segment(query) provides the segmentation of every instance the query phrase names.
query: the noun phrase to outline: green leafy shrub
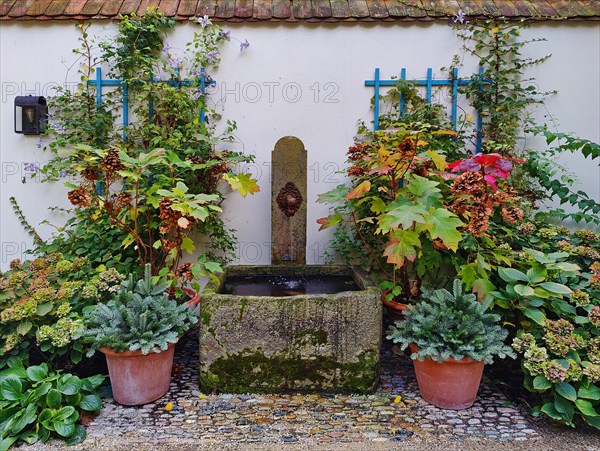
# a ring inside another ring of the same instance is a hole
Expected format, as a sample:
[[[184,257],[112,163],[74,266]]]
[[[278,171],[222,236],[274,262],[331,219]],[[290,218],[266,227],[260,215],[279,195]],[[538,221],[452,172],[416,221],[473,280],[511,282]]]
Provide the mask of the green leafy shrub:
[[[141,350],[142,354],[166,350],[170,343],[176,343],[180,337],[197,319],[192,309],[184,304],[178,304],[170,300],[166,292],[170,284],[164,283],[155,284],[152,280],[150,265],[146,265],[144,277],[134,282],[133,274],[123,282],[119,290],[113,298],[105,304],[99,304],[91,311],[86,314],[84,319],[86,325],[85,340],[91,344],[91,349],[88,355],[92,354],[101,347],[108,347],[118,352],[127,350],[132,351]]]
[[[46,364],[25,368],[20,360],[12,358],[9,367],[0,373],[0,450],[5,451],[16,442],[25,442],[31,444],[39,441],[46,442],[51,436],[63,439],[69,444],[80,443],[86,436],[85,428],[77,423],[80,411],[99,411],[103,404],[95,390],[103,383],[104,377],[99,375],[81,379],[71,374],[56,372],[49,372]]]
[[[234,172],[233,166],[253,159],[239,153],[218,149],[223,142],[231,138],[236,123],[230,121],[224,134],[218,137],[215,131],[217,114],[208,107],[208,95],[203,84],[211,82],[209,71],[220,63],[220,46],[229,40],[229,34],[210,22],[196,23],[198,30],[184,49],[173,48],[164,39],[175,26],[175,20],[164,16],[154,6],[141,15],[133,14],[119,18],[116,36],[95,44],[88,34],[86,25],[78,25],[82,32],[81,43],[76,52],[82,60],[81,81],[75,92],[60,90],[50,104],[49,148],[56,156],[42,168],[47,181],[56,181],[65,175],[70,175],[68,199],[77,211],[68,233],[57,241],[59,245],[64,240],[77,253],[90,247],[95,257],[106,256],[129,268],[127,272],[141,272],[146,262],[152,265],[153,274],[168,278],[174,286],[184,286],[202,276],[221,271],[220,262],[226,261],[233,251],[235,240],[219,215],[225,197],[217,187],[223,181],[243,196],[259,191],[257,183],[249,174]],[[102,107],[97,109],[95,103],[95,87],[86,83],[101,65],[109,66],[105,76],[126,82],[115,89],[103,94]],[[205,236],[208,250],[193,264],[181,262],[184,254],[194,255],[196,245],[192,236]],[[131,122],[123,126],[112,118],[121,116],[122,97],[127,95]],[[95,234],[112,239],[105,252],[96,248],[87,238]],[[137,262],[137,269],[132,268],[132,254]],[[201,110],[207,118],[203,121],[199,118]],[[199,288],[198,283],[191,283],[194,290]]]
[[[521,368],[525,388],[540,397],[532,411],[536,414],[541,413],[572,426],[578,416],[592,426],[600,429],[600,331],[600,235],[592,230],[580,230],[572,232],[565,228],[541,224],[526,223],[519,227],[511,242],[513,249],[512,267],[498,267],[498,278],[491,278],[497,288],[490,293],[494,297],[493,308],[502,315],[506,327],[515,338],[512,345],[521,355]]]
[[[426,358],[441,362],[451,357],[458,360],[466,357],[491,364],[494,356],[502,358],[515,355],[511,349],[503,343],[508,334],[499,324],[499,315],[486,313],[487,305],[478,302],[475,295],[464,293],[461,282],[455,279],[453,286],[453,292],[443,289],[423,293],[419,302],[414,305],[409,305],[405,314],[405,320],[396,322],[388,331],[387,338],[401,345],[401,349],[405,349],[412,343],[417,345],[418,351],[412,353],[412,358],[422,360]]]
[[[17,260],[11,262],[11,269],[0,276],[0,335],[2,342],[0,349],[0,368],[4,367],[8,355],[20,355],[23,360],[27,361],[31,350],[51,363],[61,357],[68,357],[72,363],[80,362],[83,355],[83,343],[80,339],[83,331],[82,313],[84,308],[109,297],[124,277],[113,269],[92,270],[85,258],[77,258],[72,261],[65,259],[61,253],[53,253],[31,261],[21,262]]]
[[[421,123],[395,123],[397,128],[365,134],[366,140],[348,149],[348,174],[351,179],[352,189],[342,185],[318,197],[318,201],[333,205],[333,215],[318,220],[322,229],[334,226],[357,237],[363,248],[363,253],[371,256],[371,266],[386,279],[380,286],[391,291],[387,295],[407,304],[418,298],[422,282],[442,287],[446,284],[444,271],[454,277],[452,265],[460,271],[461,265],[478,264],[462,241],[466,239],[478,249],[493,221],[505,225],[522,221],[524,212],[516,205],[519,198],[510,192],[505,180],[510,175],[515,159],[505,158],[498,154],[490,154],[460,159],[451,163],[446,162],[444,140],[456,136],[456,132]]]
[[[545,321],[542,328],[536,328],[530,333],[521,333],[513,342],[513,346],[522,356],[521,368],[525,376],[524,385],[529,391],[540,394],[542,403],[534,408],[534,413],[543,413],[555,420],[574,426],[573,420],[578,416],[591,426],[600,429],[600,328],[600,306],[590,307],[586,320],[592,327],[583,327],[563,319]]]

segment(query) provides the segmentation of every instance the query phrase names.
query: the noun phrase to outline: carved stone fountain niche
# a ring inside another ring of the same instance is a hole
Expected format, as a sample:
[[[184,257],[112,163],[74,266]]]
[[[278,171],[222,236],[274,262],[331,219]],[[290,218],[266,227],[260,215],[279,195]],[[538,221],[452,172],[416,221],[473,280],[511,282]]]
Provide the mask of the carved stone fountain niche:
[[[378,384],[381,337],[381,304],[379,290],[360,268],[334,265],[306,265],[307,169],[307,153],[301,141],[294,137],[284,137],[278,141],[272,154],[272,266],[229,266],[217,281],[212,281],[204,291],[200,311],[200,383],[202,390],[235,393],[318,390],[332,392],[370,392]]]

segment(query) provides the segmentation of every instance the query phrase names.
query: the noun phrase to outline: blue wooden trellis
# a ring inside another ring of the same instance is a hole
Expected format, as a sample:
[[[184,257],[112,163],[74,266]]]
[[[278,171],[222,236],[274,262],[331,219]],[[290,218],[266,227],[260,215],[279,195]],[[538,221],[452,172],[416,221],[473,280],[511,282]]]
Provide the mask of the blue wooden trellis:
[[[379,124],[380,108],[379,104],[381,87],[391,87],[397,85],[399,81],[406,81],[417,86],[422,86],[426,87],[426,101],[431,104],[432,98],[432,90],[434,86],[447,86],[451,88],[451,120],[453,129],[456,131],[458,115],[458,87],[470,84],[473,81],[469,79],[460,79],[458,75],[458,68],[453,69],[452,79],[434,79],[432,68],[427,68],[427,78],[424,80],[407,80],[406,75],[406,69],[402,67],[399,79],[389,79],[385,80],[380,78],[380,68],[375,68],[375,76],[373,80],[365,80],[364,85],[368,87],[374,87],[374,130],[379,130]],[[481,149],[482,139],[482,120],[481,116],[477,111],[477,123],[476,146],[478,153]],[[404,96],[400,93],[399,108],[401,117],[404,117],[405,111],[405,101]],[[483,69],[480,69],[479,74],[482,74]]]
[[[123,134],[123,139],[127,141],[127,128],[129,124],[129,114],[128,85],[123,80],[107,79],[102,79],[102,71],[100,67],[95,68],[96,79],[87,81],[88,85],[95,85],[96,89],[96,107],[101,109],[103,92],[103,87],[116,87],[123,86],[122,97]],[[200,86],[200,95],[204,96],[207,85],[215,84],[214,80],[207,81],[206,73],[204,67],[200,71],[200,75],[198,81],[174,79],[176,80],[156,80],[151,73],[148,81],[158,83],[166,83],[172,86],[179,88],[183,86],[191,86],[198,82]],[[202,125],[205,121],[205,113],[203,108],[199,108],[199,118]],[[153,114],[153,100],[149,98],[149,119],[152,120]],[[96,182],[98,193],[102,193],[102,187],[100,182]],[[179,74],[179,69],[175,69],[178,76]]]
[[[122,96],[123,139],[127,140],[127,134],[126,130],[129,124],[129,113],[128,90],[128,86],[123,80],[107,79],[102,79],[102,69],[99,67],[95,69],[96,78],[87,82],[90,85],[95,85],[96,89],[96,104],[99,109],[102,103],[103,87],[112,87],[123,86]],[[202,67],[198,80],[182,80],[178,79],[172,80],[156,80],[151,73],[149,81],[157,83],[166,83],[172,86],[179,88],[183,86],[191,86],[199,82],[200,90],[200,95],[204,95],[207,85],[215,84],[214,80],[207,81],[206,71]],[[205,119],[205,113],[203,108],[199,108],[199,112],[200,124],[204,123]],[[151,98],[149,101],[149,117],[152,118],[153,114],[153,102]],[[176,70],[178,75],[179,70]]]

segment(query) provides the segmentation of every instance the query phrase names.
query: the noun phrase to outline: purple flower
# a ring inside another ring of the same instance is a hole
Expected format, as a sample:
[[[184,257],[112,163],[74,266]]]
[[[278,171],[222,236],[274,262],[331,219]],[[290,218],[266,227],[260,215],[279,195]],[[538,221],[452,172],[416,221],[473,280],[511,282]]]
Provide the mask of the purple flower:
[[[68,175],[68,170],[66,169],[62,169],[59,174],[60,177],[63,178],[67,177]]]
[[[171,68],[175,69],[179,68],[181,63],[179,59],[180,58],[170,58],[168,63]]]
[[[172,47],[169,43],[166,43],[162,51],[166,54],[168,54]]]
[[[203,30],[206,26],[211,25],[212,25],[212,23],[209,19],[209,17],[208,15],[204,15],[203,17],[197,19],[197,23],[198,23],[202,26]]]
[[[25,171],[30,172],[37,173],[40,169],[40,167],[38,163],[34,162],[27,162],[23,164],[23,166]]]
[[[36,146],[38,149],[42,147],[43,139],[43,137],[44,136],[40,135],[39,139],[36,145]]]
[[[230,40],[230,31],[221,30],[219,34],[219,36],[223,37],[224,38],[228,41]]]
[[[207,56],[209,64],[214,63],[218,61],[219,52],[218,50],[215,50],[208,52]]]
[[[240,43],[240,52],[242,52],[242,51],[250,46],[250,43],[246,40],[245,41]]]
[[[463,24],[468,23],[468,20],[466,20],[466,16],[462,9],[459,9],[457,13],[454,17],[453,19],[454,23],[459,23]]]
[[[48,121],[48,125],[55,131],[58,133],[64,133],[65,131],[64,125],[58,121],[52,119]]]

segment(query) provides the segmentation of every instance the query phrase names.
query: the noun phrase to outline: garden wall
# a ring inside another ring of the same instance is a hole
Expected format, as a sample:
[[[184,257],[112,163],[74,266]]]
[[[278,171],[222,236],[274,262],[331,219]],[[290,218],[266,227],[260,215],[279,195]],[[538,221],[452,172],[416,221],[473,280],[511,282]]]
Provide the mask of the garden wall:
[[[447,76],[438,69],[451,64],[453,55],[458,53],[465,64],[460,73],[466,76],[476,69],[473,59],[464,55],[454,29],[442,23],[411,23],[399,24],[339,24],[335,25],[241,24],[228,26],[233,40],[224,48],[222,66],[213,76],[217,81],[213,98],[223,118],[238,121],[237,142],[229,147],[256,155],[256,162],[242,168],[259,179],[262,192],[244,199],[233,193],[224,204],[226,222],[236,230],[239,242],[234,264],[268,264],[270,259],[270,156],[277,139],[290,134],[302,140],[308,152],[308,198],[307,263],[323,263],[330,232],[318,232],[317,218],[327,216],[327,206],[315,203],[316,196],[345,180],[340,172],[359,119],[372,120],[369,104],[373,89],[364,87],[364,80],[373,78],[375,67],[381,67],[381,77],[388,78],[406,67],[408,78],[425,77],[427,67],[432,67],[439,78]],[[13,105],[16,95],[52,95],[52,85],[77,82],[77,60],[71,49],[78,44],[75,23],[20,23],[0,23],[0,77],[2,102],[0,106],[0,220],[1,270],[6,269],[10,260],[22,257],[32,243],[12,211],[9,198],[14,196],[30,222],[45,239],[55,231],[50,225],[38,225],[45,219],[58,226],[66,219],[61,213],[47,211],[50,206],[67,206],[66,189],[59,184],[41,184],[39,178],[29,179],[35,164],[42,165],[52,154],[41,150],[38,137],[14,134]],[[552,52],[551,60],[531,70],[542,90],[558,90],[535,115],[540,118],[552,113],[560,130],[572,132],[584,138],[600,142],[600,25],[596,22],[562,22],[557,24],[542,23],[525,30],[525,36],[546,37],[548,42],[530,44],[529,50],[536,58]],[[582,181],[582,187],[593,199],[600,200],[600,169],[596,163],[573,157],[560,162],[570,167]],[[175,48],[183,48],[195,29],[191,24],[179,24],[167,41]],[[89,33],[104,36],[115,32],[113,23],[95,23]],[[250,47],[242,52],[236,39],[249,41]],[[529,140],[526,145],[540,144]]]

